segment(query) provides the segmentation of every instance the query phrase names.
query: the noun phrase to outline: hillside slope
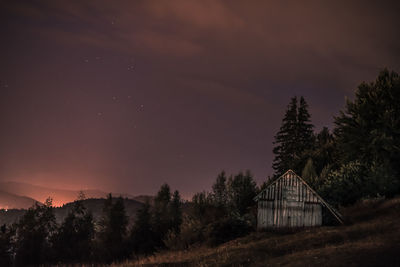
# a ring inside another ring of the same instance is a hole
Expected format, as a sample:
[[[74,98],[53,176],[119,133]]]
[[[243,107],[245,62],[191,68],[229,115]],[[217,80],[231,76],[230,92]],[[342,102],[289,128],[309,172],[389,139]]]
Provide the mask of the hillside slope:
[[[400,197],[386,201],[371,201],[362,203],[342,211],[349,221],[347,225],[342,226],[307,229],[293,233],[271,232],[254,233],[246,237],[235,240],[215,248],[195,248],[188,251],[164,252],[136,261],[125,262],[122,266],[400,266]]]
[[[16,195],[8,192],[0,191],[0,209],[26,209],[30,207],[36,203],[37,201],[34,199],[28,197]]]

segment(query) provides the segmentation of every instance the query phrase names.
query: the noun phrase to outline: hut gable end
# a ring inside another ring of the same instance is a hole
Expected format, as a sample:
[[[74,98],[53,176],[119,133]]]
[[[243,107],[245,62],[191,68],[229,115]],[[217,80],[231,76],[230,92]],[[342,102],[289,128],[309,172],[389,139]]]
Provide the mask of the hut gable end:
[[[322,225],[322,208],[326,207],[341,224],[342,222],[341,216],[312,189],[301,177],[295,174],[292,170],[288,170],[287,172],[271,183],[261,192],[254,199],[258,202],[257,229],[269,228],[290,227],[300,227],[317,226]]]

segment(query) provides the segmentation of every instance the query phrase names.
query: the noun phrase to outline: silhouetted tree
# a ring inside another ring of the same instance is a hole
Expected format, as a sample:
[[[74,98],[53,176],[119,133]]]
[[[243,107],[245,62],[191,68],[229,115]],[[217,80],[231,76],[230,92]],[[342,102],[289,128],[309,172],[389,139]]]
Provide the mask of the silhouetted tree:
[[[205,225],[213,221],[217,218],[218,214],[217,208],[213,205],[212,197],[211,197],[209,193],[208,193],[204,191],[202,192],[196,193],[192,198],[192,208],[191,210],[194,218],[199,221],[204,225]]]
[[[87,211],[82,202],[82,200],[78,200],[73,203],[73,208],[69,213],[55,235],[53,241],[54,239],[55,260],[65,262],[83,262],[91,259],[92,241],[94,237],[94,226],[93,217],[91,213]]]
[[[155,239],[158,247],[164,247],[163,240],[166,234],[171,227],[171,220],[169,211],[169,207],[171,200],[171,195],[170,188],[168,184],[163,184],[157,194],[154,201],[153,214],[153,220],[152,224],[153,224],[155,235]]]
[[[170,204],[170,211],[171,225],[171,229],[169,229],[175,232],[175,233],[179,233],[181,224],[182,224],[182,207],[181,198],[179,193],[180,192],[176,190],[173,194],[171,203]]]
[[[217,177],[215,182],[212,187],[212,197],[213,203],[216,207],[220,209],[220,212],[225,213],[225,209],[227,208],[228,203],[228,199],[227,180],[226,175],[224,171],[222,171]]]
[[[296,158],[296,153],[297,139],[296,141],[298,124],[297,121],[297,97],[293,97],[290,102],[288,106],[282,122],[280,129],[275,137],[273,152],[275,155],[272,168],[275,170],[275,175],[278,176],[284,173],[288,169],[294,169],[294,161]]]
[[[100,230],[99,234],[101,258],[108,262],[115,260],[119,260],[127,256],[128,252],[128,247],[126,243],[127,239],[127,235],[128,217],[126,214],[124,203],[122,198],[120,197],[113,201],[112,195],[109,194],[104,206],[103,211],[103,215],[100,224]]]
[[[49,253],[51,250],[51,245],[50,241],[57,227],[53,210],[51,198],[46,200],[45,205],[36,204],[26,212],[18,222],[16,226],[15,255],[15,265],[19,266],[38,265],[49,260]]]
[[[282,121],[282,124],[278,132],[275,137],[273,153],[275,154],[273,165],[273,169],[275,170],[275,177],[279,176],[289,169],[293,169],[295,172],[300,173],[308,159],[307,152],[314,149],[314,141],[313,126],[310,121],[310,115],[308,111],[308,105],[303,97],[301,97],[298,105],[297,97],[293,97],[289,105]]]
[[[12,252],[11,239],[14,234],[13,228],[9,227],[8,228],[5,224],[0,227],[0,266],[8,267],[6,266],[12,266]]]
[[[133,227],[131,231],[131,235],[130,237],[133,251],[137,254],[145,254],[145,255],[153,253],[156,249],[157,243],[154,231],[152,225],[152,217],[150,204],[147,200],[144,205],[137,211],[136,218]]]
[[[230,204],[233,210],[233,211],[237,212],[241,215],[243,215],[247,212],[249,207],[254,206],[255,203],[253,199],[257,193],[257,187],[252,175],[248,169],[245,174],[241,172],[233,177],[229,177],[228,185]]]

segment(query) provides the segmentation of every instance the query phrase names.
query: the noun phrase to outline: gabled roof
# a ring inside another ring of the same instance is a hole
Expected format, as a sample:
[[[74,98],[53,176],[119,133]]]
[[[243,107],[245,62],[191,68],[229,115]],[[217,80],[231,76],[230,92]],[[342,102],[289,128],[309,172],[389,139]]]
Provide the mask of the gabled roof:
[[[315,191],[299,176],[292,170],[290,169],[287,171],[282,175],[267,185],[267,187],[263,190],[255,197],[254,198],[255,201],[258,201],[262,195],[262,193],[268,189],[271,186],[276,183],[276,182],[289,174],[290,174],[297,178],[303,184],[307,187],[307,189],[311,191],[314,196],[320,201],[322,205],[326,207],[338,221],[342,224],[343,224],[343,220],[341,214],[337,211],[331,206]]]

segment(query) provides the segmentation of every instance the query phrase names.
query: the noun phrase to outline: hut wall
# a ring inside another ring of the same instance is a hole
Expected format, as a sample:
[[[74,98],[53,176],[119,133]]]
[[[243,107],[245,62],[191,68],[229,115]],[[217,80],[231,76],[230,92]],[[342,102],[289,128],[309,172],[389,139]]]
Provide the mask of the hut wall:
[[[258,228],[292,227],[297,227],[318,226],[322,224],[322,208],[319,200],[296,176],[289,173],[274,183],[264,190],[258,202]]]

